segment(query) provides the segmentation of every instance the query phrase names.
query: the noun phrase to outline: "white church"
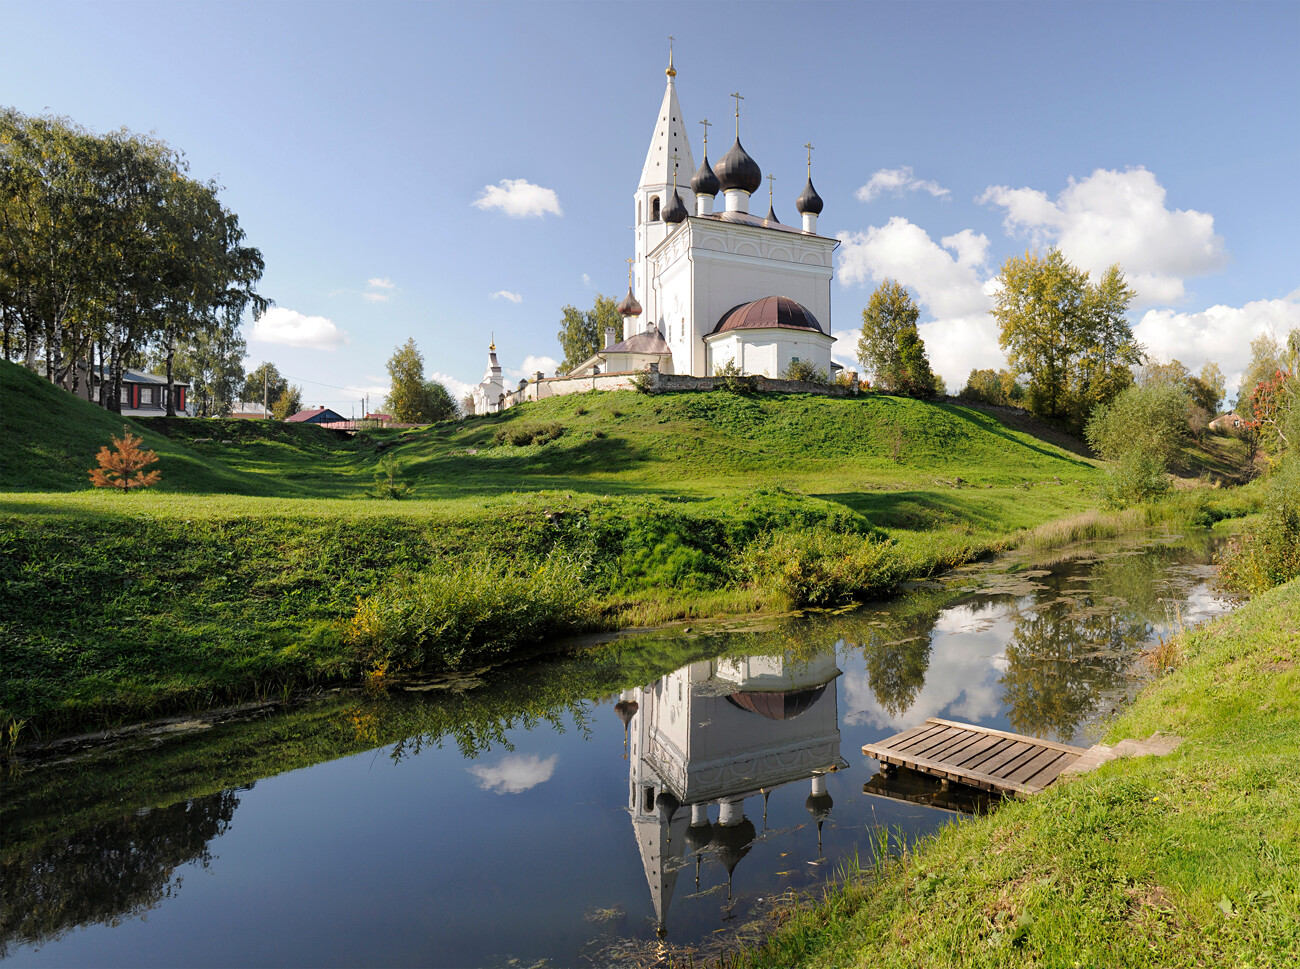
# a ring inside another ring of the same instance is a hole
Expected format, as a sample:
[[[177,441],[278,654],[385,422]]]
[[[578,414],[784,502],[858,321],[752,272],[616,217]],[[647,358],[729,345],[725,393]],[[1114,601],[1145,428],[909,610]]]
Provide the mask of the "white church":
[[[492,345],[487,374],[474,392],[475,413],[491,413],[520,399],[619,385],[599,378],[657,368],[660,373],[706,377],[731,364],[745,374],[780,378],[794,362],[805,362],[828,374],[832,372],[831,300],[832,258],[838,241],[817,233],[817,219],[824,206],[811,181],[811,144],[808,148],[808,181],[795,203],[802,222],[796,227],[779,222],[770,199],[766,217],[750,213],[751,199],[764,180],[759,164],[744,150],[739,137],[739,94],[736,98],[736,137],[733,145],[713,167],[708,159],[706,121],[703,159],[697,169],[675,85],[676,71],[670,54],[666,88],[634,198],[635,254],[628,294],[617,307],[623,318],[622,334],[607,329],[601,349],[567,373],[566,386],[535,387],[527,394],[505,386]]]

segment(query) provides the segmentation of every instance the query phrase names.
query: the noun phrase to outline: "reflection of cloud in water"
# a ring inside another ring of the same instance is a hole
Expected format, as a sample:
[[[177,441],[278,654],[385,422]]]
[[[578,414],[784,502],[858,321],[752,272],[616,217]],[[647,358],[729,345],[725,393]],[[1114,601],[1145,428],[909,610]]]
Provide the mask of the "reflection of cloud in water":
[[[877,698],[865,669],[846,669],[842,682],[847,724],[867,724],[878,729],[915,726],[929,717],[942,715],[977,722],[993,717],[1001,709],[1001,692],[997,679],[1006,667],[1004,648],[1014,629],[1005,604],[987,603],[957,606],[941,611],[932,628],[929,663],[924,682],[911,705],[894,715]]]
[[[481,788],[500,794],[514,794],[521,793],[549,780],[553,774],[558,758],[558,754],[542,759],[534,755],[506,755],[496,766],[472,765],[466,769],[478,779]]]

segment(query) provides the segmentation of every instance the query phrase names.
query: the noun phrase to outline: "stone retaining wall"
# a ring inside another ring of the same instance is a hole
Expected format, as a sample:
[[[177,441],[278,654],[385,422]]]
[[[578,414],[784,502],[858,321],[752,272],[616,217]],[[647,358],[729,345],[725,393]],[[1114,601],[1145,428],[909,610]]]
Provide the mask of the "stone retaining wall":
[[[854,397],[860,393],[855,374],[853,384],[849,386],[808,381],[799,381],[761,376],[701,377],[661,373],[653,364],[648,371],[617,372],[590,376],[545,378],[539,372],[533,380],[504,396],[504,407],[510,407],[522,402],[597,390],[641,389],[650,394],[677,392],[711,391],[725,388],[771,393],[806,393],[837,397]]]

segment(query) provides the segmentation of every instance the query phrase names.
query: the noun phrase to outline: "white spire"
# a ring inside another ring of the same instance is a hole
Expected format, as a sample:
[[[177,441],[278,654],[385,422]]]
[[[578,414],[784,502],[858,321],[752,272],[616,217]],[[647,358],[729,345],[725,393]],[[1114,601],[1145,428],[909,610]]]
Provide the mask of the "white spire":
[[[679,171],[688,181],[696,169],[687,134],[687,130],[675,89],[674,73],[667,76],[666,90],[656,121],[654,131],[639,183],[642,187],[671,185],[673,165],[672,155],[675,151],[678,155]]]

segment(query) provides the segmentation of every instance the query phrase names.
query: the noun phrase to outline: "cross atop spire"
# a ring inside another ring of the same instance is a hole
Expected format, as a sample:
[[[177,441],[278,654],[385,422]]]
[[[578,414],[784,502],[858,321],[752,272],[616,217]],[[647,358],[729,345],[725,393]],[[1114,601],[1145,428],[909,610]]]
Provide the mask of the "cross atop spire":
[[[740,101],[745,99],[742,95],[737,92],[733,92],[729,96],[733,97],[736,101],[735,109],[736,129],[736,138],[739,139],[739,113]]]
[[[772,174],[765,176],[769,182],[769,201],[771,206],[773,196],[773,184],[775,176]]]
[[[673,43],[675,39],[673,35],[669,35],[668,38],[670,42],[670,53],[669,64],[666,70],[666,75],[670,78],[676,77],[676,72],[673,61]]]

